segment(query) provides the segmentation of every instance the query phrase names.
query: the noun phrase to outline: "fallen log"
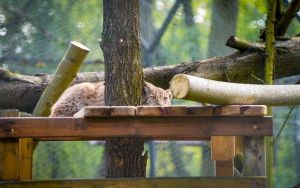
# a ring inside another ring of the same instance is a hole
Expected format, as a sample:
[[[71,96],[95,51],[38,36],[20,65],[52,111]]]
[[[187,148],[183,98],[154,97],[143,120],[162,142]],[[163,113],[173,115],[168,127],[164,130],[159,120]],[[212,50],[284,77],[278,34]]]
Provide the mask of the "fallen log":
[[[211,80],[184,74],[178,74],[171,79],[170,88],[172,93],[175,98],[192,100],[201,102],[206,103],[224,105],[244,104],[251,105],[266,105],[277,106],[300,105],[300,85],[268,85],[248,84],[244,84],[230,83]]]
[[[177,65],[164,66],[144,69],[144,76],[146,80],[160,87],[167,88],[172,77],[178,74],[183,73],[210,79],[214,80],[235,82],[240,83],[261,83],[260,80],[264,78],[264,52],[260,51],[246,50],[242,52],[236,52],[230,55],[189,63],[184,63]],[[36,104],[43,91],[48,84],[52,76],[43,74],[34,76],[29,76],[10,73],[9,71],[0,68],[0,109],[16,108],[22,111],[31,112]],[[281,41],[277,42],[276,47],[281,49],[277,52],[275,71],[275,78],[277,79],[300,74],[300,36],[288,41]],[[94,72],[90,73],[79,73],[72,83],[88,82],[96,82],[104,80],[104,73],[99,73]]]

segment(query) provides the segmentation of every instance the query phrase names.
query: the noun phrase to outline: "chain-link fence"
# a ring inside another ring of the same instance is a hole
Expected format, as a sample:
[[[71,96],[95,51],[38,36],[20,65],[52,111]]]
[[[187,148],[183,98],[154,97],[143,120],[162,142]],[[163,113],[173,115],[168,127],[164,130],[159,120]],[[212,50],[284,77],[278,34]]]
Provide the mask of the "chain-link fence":
[[[105,177],[105,157],[104,153],[105,143],[104,141],[80,141],[58,142],[52,142],[40,142],[35,152],[33,169],[34,179],[70,178],[96,178]],[[210,159],[210,151],[207,148],[209,142],[195,141],[150,141],[145,144],[145,149],[148,153],[147,177],[193,177],[206,176],[210,173],[213,174],[213,170],[214,168]],[[209,157],[203,157],[203,154]]]
[[[91,51],[81,71],[100,71],[104,70],[103,57],[98,42],[101,38],[102,22],[102,0],[50,0],[46,1],[30,0],[0,0],[0,66],[22,74],[53,73],[58,63],[71,40],[76,40],[85,44]],[[225,38],[219,39],[219,36],[225,37],[235,34],[239,37],[249,40],[257,40],[259,28],[263,28],[265,23],[266,1],[253,0],[247,1],[233,1],[229,3],[224,1],[202,0],[204,1],[185,0],[181,6],[176,6],[176,0],[141,0],[141,43],[144,66],[150,66],[172,64],[206,58],[210,48],[216,55],[225,54]],[[34,154],[34,164],[33,169],[34,179],[71,178],[92,178],[105,177],[105,152],[104,142],[40,142]],[[208,142],[191,141],[187,142],[179,141],[167,142],[154,141],[144,144],[148,154],[147,177],[205,176],[213,175],[214,168],[210,159],[210,150]],[[275,187],[290,187],[300,181],[300,146],[299,109],[295,108],[280,137],[275,143]],[[277,133],[290,108],[284,107],[274,109],[275,134]],[[226,22],[227,16],[221,16],[232,12],[236,14],[236,23]],[[227,23],[226,27],[219,29],[211,21],[214,14],[217,21]],[[296,19],[289,28],[289,33],[295,33],[299,27],[299,23]],[[226,28],[235,27],[235,33],[228,34]],[[148,55],[150,47],[156,49]],[[211,32],[215,28],[217,32]]]

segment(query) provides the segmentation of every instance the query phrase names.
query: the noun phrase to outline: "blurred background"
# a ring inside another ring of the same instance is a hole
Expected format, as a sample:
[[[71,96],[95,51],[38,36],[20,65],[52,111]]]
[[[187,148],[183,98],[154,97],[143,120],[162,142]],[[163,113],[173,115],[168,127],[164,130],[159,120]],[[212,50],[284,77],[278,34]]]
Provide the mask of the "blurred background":
[[[158,66],[190,62],[216,56],[230,54],[233,50],[225,46],[226,40],[231,34],[250,41],[258,41],[259,32],[265,25],[267,6],[267,0],[234,0],[228,1],[218,0],[140,0],[140,17],[142,61],[144,67]],[[0,66],[14,72],[31,75],[39,73],[53,73],[67,48],[70,41],[77,40],[92,49],[80,71],[104,71],[103,56],[97,40],[101,39],[102,25],[102,0],[43,0],[0,0]],[[71,178],[96,178],[105,176],[104,152],[104,142],[41,142],[34,155],[34,179]],[[212,175],[214,171],[210,158],[209,143],[194,141],[184,142],[164,142],[157,141],[144,144],[149,153],[147,177],[205,176]],[[275,144],[275,187],[291,187],[300,181],[300,108],[295,106],[289,117],[285,128]],[[291,107],[274,108],[275,136],[286,117]],[[287,34],[293,36],[299,32],[300,20],[300,12],[291,24]],[[294,83],[299,80],[298,76],[276,81],[281,84]],[[281,0],[284,6],[288,6],[289,0]],[[185,101],[173,101],[173,104],[185,104]]]

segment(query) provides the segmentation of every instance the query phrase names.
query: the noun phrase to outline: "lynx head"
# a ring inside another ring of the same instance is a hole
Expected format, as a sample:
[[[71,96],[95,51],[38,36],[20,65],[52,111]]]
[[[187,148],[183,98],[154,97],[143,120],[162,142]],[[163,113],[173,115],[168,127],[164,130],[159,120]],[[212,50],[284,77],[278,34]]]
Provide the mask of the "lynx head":
[[[164,90],[160,88],[155,86],[152,84],[148,82],[144,82],[143,92],[142,105],[157,106],[170,106],[171,104],[172,95],[170,90]]]

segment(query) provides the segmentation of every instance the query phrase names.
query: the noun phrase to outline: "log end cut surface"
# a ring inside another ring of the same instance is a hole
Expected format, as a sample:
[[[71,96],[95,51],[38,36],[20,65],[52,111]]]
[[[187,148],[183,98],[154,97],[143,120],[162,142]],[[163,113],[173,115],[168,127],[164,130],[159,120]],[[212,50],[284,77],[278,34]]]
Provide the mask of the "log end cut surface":
[[[186,97],[189,92],[189,79],[183,74],[179,74],[175,76],[174,76],[171,81],[170,84],[170,88],[173,95],[176,98],[182,99]]]

